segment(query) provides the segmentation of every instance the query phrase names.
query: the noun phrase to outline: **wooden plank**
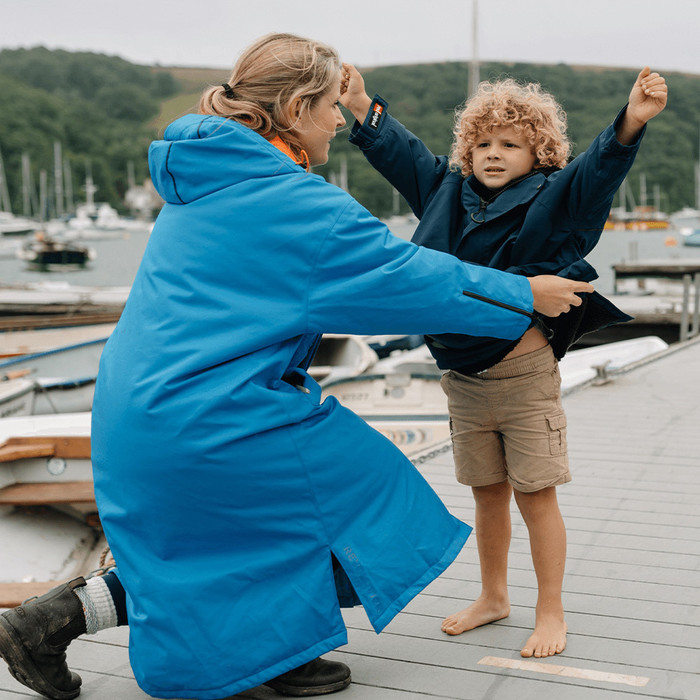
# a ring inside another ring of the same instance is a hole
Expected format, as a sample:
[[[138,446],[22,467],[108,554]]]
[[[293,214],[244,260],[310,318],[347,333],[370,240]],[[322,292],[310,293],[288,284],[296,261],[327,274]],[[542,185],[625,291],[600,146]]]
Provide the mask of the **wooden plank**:
[[[8,462],[20,459],[53,456],[62,458],[91,459],[91,442],[89,436],[23,436],[8,438],[0,447],[0,462]]]
[[[25,506],[88,503],[94,503],[95,499],[93,483],[89,481],[67,481],[65,482],[42,482],[13,484],[0,489],[0,505]]]
[[[618,683],[638,687],[643,687],[647,685],[650,679],[644,676],[634,676],[625,674],[605,672],[596,670],[555,664],[536,660],[514,659],[491,656],[485,656],[477,663],[481,665],[494,666],[500,668],[528,671],[534,673],[545,673],[549,675],[554,675],[560,678],[565,677],[577,678],[606,683]]]
[[[586,592],[574,592],[568,591],[563,594],[567,614],[594,615],[672,624],[700,627],[700,609],[696,606],[656,600],[643,601],[603,595],[595,596]],[[480,594],[480,584],[472,582],[456,597],[438,596],[439,589],[418,596],[406,606],[405,611],[416,614],[433,616],[439,621],[451,614],[466,607]],[[531,610],[532,590],[512,586],[510,590],[511,608],[523,608]]]
[[[55,448],[53,442],[43,442],[35,441],[28,445],[24,444],[12,444],[13,438],[0,445],[0,462],[11,462],[21,459],[25,459],[41,457],[50,457],[54,455]]]
[[[376,635],[372,632],[350,629],[350,645],[342,650],[340,658],[352,668],[353,683],[421,693],[426,697],[513,700],[536,698],[564,698],[568,700],[610,700],[621,697],[618,693],[625,692],[617,684],[573,678],[560,678],[514,670],[508,671],[480,666],[479,661],[486,655],[503,656],[503,652],[493,651],[493,647],[480,643],[472,644],[458,638],[448,640],[420,639],[390,634]],[[669,696],[658,692],[665,675],[663,671],[634,667],[628,664],[577,658],[570,655],[566,660],[562,657],[540,661],[544,664],[569,665],[612,673],[644,675],[652,679],[645,688],[637,688],[622,697],[690,697],[695,681],[692,674],[678,675],[674,679],[680,694]],[[516,651],[512,658],[520,658]]]
[[[355,642],[362,653],[380,652],[385,659],[402,659],[418,664],[431,662],[457,669],[472,670],[479,659],[486,655],[519,657],[520,648],[530,634],[534,616],[525,610],[513,615],[509,625],[500,622],[480,627],[458,636],[449,636],[441,632],[438,621],[420,616],[402,613],[379,635],[375,634],[365,617],[352,610],[352,616],[345,616],[351,645]],[[697,647],[685,646],[680,638],[675,645],[658,644],[654,638],[629,640],[615,635],[600,636],[574,632],[569,629],[565,654],[550,658],[550,663],[597,668],[606,672],[650,676],[673,672],[679,685],[694,686],[698,669]]]
[[[42,595],[62,582],[58,581],[45,581],[43,582],[26,582],[0,583],[0,608],[11,608],[21,604],[21,603],[29,598]]]
[[[58,328],[66,326],[88,325],[117,322],[121,315],[121,309],[93,313],[81,312],[68,315],[64,313],[19,315],[4,315],[0,317],[0,331],[30,330],[44,328]]]
[[[700,271],[700,260],[690,259],[669,259],[643,260],[632,262],[626,262],[618,263],[611,265],[616,276],[621,278],[636,277],[664,277],[679,278],[686,274],[693,274]]]

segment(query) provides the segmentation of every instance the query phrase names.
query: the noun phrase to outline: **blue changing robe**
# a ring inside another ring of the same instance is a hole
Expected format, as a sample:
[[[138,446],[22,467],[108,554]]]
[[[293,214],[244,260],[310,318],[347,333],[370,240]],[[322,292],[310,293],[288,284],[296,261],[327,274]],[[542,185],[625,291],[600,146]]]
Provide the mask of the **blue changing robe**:
[[[101,519],[127,593],[132,667],[141,689],[158,697],[221,698],[259,684],[347,642],[333,575],[332,553],[342,565],[377,632],[455,558],[471,529],[450,515],[418,472],[396,447],[331,397],[321,403],[319,387],[303,369],[319,333],[398,334],[465,332],[515,339],[529,326],[532,297],[527,279],[468,265],[448,255],[398,239],[346,193],[307,172],[249,128],[222,118],[190,115],[177,120],[150,149],[151,176],[166,203],[157,220],[124,312],[102,355],[93,408],[92,435],[95,488]],[[463,290],[481,293],[487,301],[464,296]],[[490,298],[521,311],[489,304]]]

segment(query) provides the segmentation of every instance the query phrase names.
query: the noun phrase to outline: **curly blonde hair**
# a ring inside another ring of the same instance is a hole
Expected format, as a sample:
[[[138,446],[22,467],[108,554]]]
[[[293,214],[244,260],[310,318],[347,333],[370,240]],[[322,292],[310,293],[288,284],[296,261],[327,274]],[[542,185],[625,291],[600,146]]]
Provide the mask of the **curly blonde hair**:
[[[450,153],[450,166],[467,178],[473,171],[472,152],[480,135],[496,127],[511,127],[519,134],[523,134],[530,144],[536,157],[535,168],[562,167],[567,163],[571,148],[566,132],[567,126],[566,114],[551,94],[545,91],[537,83],[521,84],[510,78],[497,81],[480,83],[477,92],[455,115],[454,139]]]
[[[299,116],[292,113],[291,106],[299,99],[301,103],[301,113],[312,108],[318,98],[326,93],[340,73],[340,61],[337,51],[326,44],[287,33],[275,33],[261,37],[244,51],[238,60],[227,82],[228,88],[221,85],[209,87],[201,96],[197,111],[202,114],[223,116],[238,121],[268,139],[279,136],[298,153],[303,149],[296,130]]]

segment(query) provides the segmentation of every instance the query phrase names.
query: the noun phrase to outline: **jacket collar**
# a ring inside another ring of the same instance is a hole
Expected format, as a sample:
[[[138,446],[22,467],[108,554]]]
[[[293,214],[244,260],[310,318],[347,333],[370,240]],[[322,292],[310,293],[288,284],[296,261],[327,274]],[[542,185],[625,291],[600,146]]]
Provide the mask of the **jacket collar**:
[[[462,188],[462,204],[468,218],[466,231],[480,224],[494,219],[511,210],[516,206],[528,202],[535,196],[546,180],[545,174],[541,171],[533,171],[529,176],[507,185],[489,201],[483,200],[474,190],[470,184],[476,179],[472,175],[464,181]]]
[[[268,141],[279,150],[289,157],[298,165],[302,166],[308,173],[310,170],[310,165],[307,153],[302,149],[297,155],[286,142],[281,139],[279,135],[277,135]]]

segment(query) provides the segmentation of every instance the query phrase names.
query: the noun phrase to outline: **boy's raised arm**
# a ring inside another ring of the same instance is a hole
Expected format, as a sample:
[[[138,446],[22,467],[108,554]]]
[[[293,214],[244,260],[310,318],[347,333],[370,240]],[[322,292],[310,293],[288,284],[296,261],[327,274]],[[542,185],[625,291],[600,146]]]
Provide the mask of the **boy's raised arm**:
[[[363,123],[372,103],[371,99],[367,94],[365,90],[364,80],[353,64],[343,63],[341,77],[341,91],[340,102],[348,109],[349,109],[358,122]]]
[[[635,142],[641,130],[648,121],[662,111],[666,106],[668,90],[665,79],[656,72],[652,73],[649,67],[645,67],[640,72],[634,84],[630,93],[628,106],[622,121],[618,126],[616,134],[618,141],[624,145],[630,145]]]

